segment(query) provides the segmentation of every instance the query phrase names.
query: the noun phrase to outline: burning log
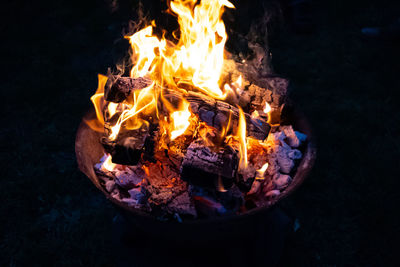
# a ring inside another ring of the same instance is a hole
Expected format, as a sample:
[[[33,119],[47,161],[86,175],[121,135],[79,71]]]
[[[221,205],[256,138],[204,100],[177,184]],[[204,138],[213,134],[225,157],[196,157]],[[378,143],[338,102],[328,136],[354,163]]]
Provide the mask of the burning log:
[[[189,102],[192,113],[198,114],[200,119],[208,125],[213,127],[220,131],[227,127],[229,122],[229,127],[226,132],[236,131],[239,119],[239,109],[225,102],[216,100],[203,94],[195,92],[189,92],[185,99]],[[262,120],[252,118],[250,114],[245,113],[247,128],[247,135],[263,141],[268,136],[270,129],[269,124]],[[183,96],[178,92],[168,90],[164,97],[173,103],[179,101]]]
[[[112,162],[117,164],[128,165],[136,165],[139,161],[142,155],[145,150],[152,150],[152,147],[146,147],[146,144],[152,143],[147,139],[151,139],[151,135],[144,129],[139,130],[125,131],[119,134],[116,140],[111,140],[107,137],[102,137],[100,141],[104,148],[106,152],[112,156]]]
[[[131,92],[133,90],[139,90],[148,87],[153,83],[150,79],[141,77],[137,78],[126,77],[122,77],[118,75],[109,75],[104,91],[104,96],[105,100],[112,102],[119,103],[125,100]]]
[[[220,130],[226,127],[229,121],[231,122],[231,125],[227,132],[232,131],[236,131],[238,125],[239,117],[239,109],[225,102],[212,100],[207,98],[203,95],[198,93],[189,92],[188,100],[191,105],[192,112],[197,113],[202,121],[206,122],[207,124]],[[269,124],[262,120],[252,118],[249,114],[245,113],[246,120],[246,124],[247,135],[255,138],[260,140],[264,140],[268,135],[270,128]]]
[[[210,148],[206,146],[200,141],[194,141],[188,148],[181,166],[181,178],[192,184],[202,187],[209,188],[216,188],[220,190],[232,187],[236,179],[236,175],[239,161],[237,154],[238,153],[228,146],[216,152],[211,150]]]
[[[286,100],[287,90],[289,85],[289,81],[283,78],[279,77],[270,77],[266,78],[262,78],[258,80],[258,84],[263,84],[263,88],[255,84],[250,84],[248,91],[252,99],[251,104],[251,110],[263,110],[267,102],[270,105],[271,109],[269,122],[272,124],[279,124],[281,120],[281,113],[283,109]]]

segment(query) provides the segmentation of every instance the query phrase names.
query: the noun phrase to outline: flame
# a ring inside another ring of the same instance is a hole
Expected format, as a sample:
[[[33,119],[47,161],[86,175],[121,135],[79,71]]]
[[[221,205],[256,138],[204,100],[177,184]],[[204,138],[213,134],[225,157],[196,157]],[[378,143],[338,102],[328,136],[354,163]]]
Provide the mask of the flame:
[[[108,111],[108,113],[111,115],[109,116],[113,116],[117,111],[118,105],[117,103],[109,102],[107,107]]]
[[[256,178],[257,180],[261,180],[265,179],[264,176],[265,171],[266,171],[269,165],[268,163],[265,163],[260,169],[256,171]]]
[[[223,11],[223,7],[234,8],[233,4],[226,0],[203,0],[196,7],[197,0],[180,0],[171,2],[171,10],[178,15],[178,22],[180,26],[181,36],[178,45],[181,49],[176,50],[172,58],[174,63],[181,63],[174,66],[182,66],[183,70],[191,70],[191,79],[194,85],[201,89],[212,96],[218,97],[222,97],[223,94],[218,84],[223,65],[224,57],[223,58],[224,48],[227,38],[224,24],[221,18]],[[192,11],[192,6],[195,6]]]
[[[221,135],[221,139],[224,139],[229,131],[231,126],[232,111],[230,110],[229,114],[228,121],[225,127],[222,128]]]
[[[147,124],[147,121],[139,118],[135,115],[142,113],[148,109],[153,110],[156,106],[156,101],[154,95],[152,91],[154,83],[145,89],[139,90],[134,91],[133,96],[133,100],[132,101],[133,105],[128,109],[124,110],[118,119],[117,123],[111,127],[111,133],[109,137],[110,140],[115,140],[117,137],[121,128],[122,124],[127,121],[126,128],[130,130],[139,129],[143,124]]]
[[[263,112],[268,114],[268,116],[271,111],[271,107],[268,103],[267,101],[265,104],[264,110],[263,108]]]
[[[130,75],[132,77],[143,77],[148,74],[153,72],[155,68],[154,62],[157,58],[155,51],[161,52],[160,50],[164,49],[165,43],[161,41],[156,37],[152,35],[152,25],[147,27],[132,35],[133,36],[126,37],[129,41],[134,52],[135,52],[133,60],[135,61],[135,64],[131,70]]]
[[[113,171],[117,166],[117,164],[112,163],[112,159],[111,155],[108,155],[104,162],[103,161],[102,168],[103,168],[107,170],[108,171]]]
[[[221,83],[221,75],[224,62],[224,49],[227,38],[226,29],[221,17],[225,8],[236,8],[227,0],[171,0],[170,5],[170,12],[176,15],[180,29],[180,34],[175,43],[168,40],[164,37],[159,37],[153,34],[154,23],[129,36],[124,37],[129,40],[132,50],[131,58],[133,66],[129,73],[132,78],[142,77],[149,78],[154,82],[149,86],[140,90],[135,90],[121,103],[108,103],[106,111],[110,117],[116,114],[120,114],[117,121],[112,125],[107,126],[110,141],[116,140],[121,130],[126,129],[131,130],[149,128],[150,123],[158,123],[162,139],[171,141],[184,134],[193,123],[193,118],[198,116],[191,113],[189,101],[181,99],[179,103],[169,103],[167,99],[163,97],[163,91],[166,87],[170,90],[195,90],[200,91],[216,99],[225,99],[229,93],[231,97],[237,97],[243,93],[243,78],[241,74],[235,81],[224,84]],[[198,134],[207,144],[220,143],[223,139],[239,144],[239,152],[240,156],[239,169],[247,169],[248,163],[246,129],[246,119],[243,111],[239,106],[239,120],[235,137],[227,136],[233,125],[231,113],[227,119],[227,125],[223,127],[221,133],[216,134],[216,130],[202,123],[196,125]],[[105,120],[103,113],[104,109],[104,87],[107,80],[107,76],[99,75],[99,79],[97,91],[91,98],[96,110],[97,120],[87,121],[91,128],[103,132]],[[267,102],[263,110],[266,114],[271,112],[271,108]],[[260,110],[251,115],[259,117]],[[165,110],[158,110],[161,106]]]
[[[104,118],[102,110],[103,110],[104,104],[104,88],[108,78],[104,75],[98,74],[98,86],[95,94],[90,98],[94,106],[97,118],[95,119],[86,119],[84,120],[91,129],[99,132],[103,132],[104,130]]]
[[[220,90],[219,82],[224,60],[224,49],[227,37],[225,26],[222,20],[222,16],[224,7],[234,8],[233,4],[226,0],[202,0],[199,4],[197,0],[174,0],[170,2],[170,11],[177,16],[180,29],[180,37],[176,45],[163,37],[160,41],[156,36],[152,35],[152,26],[149,26],[136,33],[131,36],[126,37],[130,41],[133,52],[132,61],[135,64],[131,71],[131,77],[142,77],[146,75],[151,75],[152,79],[166,87],[173,87],[178,88],[179,82],[190,83],[203,92],[215,98],[223,99],[227,96]],[[158,73],[154,72],[159,69]]]
[[[260,115],[258,111],[256,109],[251,115],[252,119],[256,119],[260,118]]]
[[[172,0],[170,4],[170,11],[176,15],[180,28],[180,37],[177,43],[173,43],[164,38],[159,38],[152,33],[155,22],[130,36],[126,36],[130,43],[133,52],[131,58],[133,65],[129,75],[133,78],[148,77],[155,82],[150,86],[141,90],[136,90],[120,105],[110,103],[107,108],[110,118],[118,111],[123,110],[116,123],[109,127],[109,140],[115,140],[122,128],[131,130],[140,128],[148,123],[144,116],[156,111],[156,117],[159,118],[157,102],[161,88],[180,89],[185,84],[190,84],[189,88],[195,88],[217,99],[223,99],[228,95],[220,89],[219,82],[224,61],[224,47],[227,40],[227,36],[222,17],[224,7],[234,8],[233,4],[226,0],[203,0],[199,2],[195,0]],[[171,110],[170,106],[161,96],[161,100],[169,111],[172,124],[167,130],[172,140],[182,134],[190,124],[189,120],[190,112],[188,108],[189,104],[182,100],[179,110]],[[95,95],[91,98],[96,110],[97,122],[88,122],[91,127],[102,132],[104,125],[103,109],[104,105],[104,86],[107,80],[107,76],[99,75],[99,85]]]
[[[182,109],[171,113],[170,115],[172,122],[173,129],[170,133],[171,137],[171,140],[173,140],[184,133],[188,127],[189,127],[190,123],[189,119],[191,115],[191,113],[189,110],[189,102],[183,100],[182,105]]]
[[[236,85],[240,88],[242,88],[243,84],[243,81],[242,76],[241,74],[235,82]]]
[[[239,106],[239,119],[237,136],[239,137],[239,144],[240,142],[239,151],[240,158],[239,165],[239,169],[243,169],[247,168],[248,164],[247,154],[247,150],[246,131],[246,121],[245,116],[242,109]]]

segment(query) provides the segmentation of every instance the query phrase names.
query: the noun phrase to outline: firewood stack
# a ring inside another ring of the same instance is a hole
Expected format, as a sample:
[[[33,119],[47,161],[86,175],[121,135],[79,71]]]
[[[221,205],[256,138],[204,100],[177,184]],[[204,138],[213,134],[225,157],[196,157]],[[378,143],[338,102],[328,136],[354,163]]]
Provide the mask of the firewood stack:
[[[287,80],[279,77],[260,78],[257,84],[263,84],[265,88],[245,80],[243,89],[233,92],[236,96],[227,96],[225,100],[215,99],[193,88],[189,91],[158,88],[163,93],[163,97],[174,107],[183,99],[188,101],[191,113],[196,115],[196,125],[166,146],[159,145],[160,130],[159,123],[155,117],[149,116],[145,118],[148,123],[137,129],[127,130],[123,126],[115,139],[109,139],[112,125],[115,125],[123,110],[121,106],[134,91],[143,89],[149,86],[156,86],[149,78],[134,78],[109,75],[104,91],[105,105],[103,112],[105,129],[104,134],[100,141],[110,158],[104,157],[95,167],[96,172],[103,182],[104,187],[113,197],[126,204],[152,213],[161,218],[172,217],[178,221],[188,218],[216,216],[237,213],[245,208],[245,202],[251,202],[255,205],[262,205],[259,199],[267,199],[275,196],[291,182],[290,175],[294,168],[296,160],[301,159],[301,152],[296,149],[304,142],[306,137],[294,132],[291,126],[278,127],[281,121],[281,113],[285,103],[288,84]],[[227,144],[221,136],[227,136],[238,132],[239,116],[239,107],[243,110],[246,124],[246,136],[251,137],[254,143],[260,142],[270,145],[257,155],[251,155],[248,168],[239,170],[239,145],[236,140]],[[258,171],[266,161],[271,166],[265,174]],[[111,117],[108,111],[108,105],[115,105],[116,111]],[[107,160],[114,166],[111,171],[104,165]],[[272,108],[268,115],[264,109],[267,104]],[[158,106],[162,112],[167,113],[162,104]],[[206,131],[206,138],[200,134],[201,130]]]

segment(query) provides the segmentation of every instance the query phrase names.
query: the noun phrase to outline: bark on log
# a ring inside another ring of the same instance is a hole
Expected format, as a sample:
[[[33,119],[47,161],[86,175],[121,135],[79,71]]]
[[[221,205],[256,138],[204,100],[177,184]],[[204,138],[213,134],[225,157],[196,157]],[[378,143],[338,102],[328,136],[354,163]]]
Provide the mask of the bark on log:
[[[185,180],[194,185],[202,187],[223,190],[232,187],[236,179],[236,174],[239,160],[237,156],[237,152],[232,149],[233,148],[227,147],[218,151],[216,153],[199,141],[194,141],[188,148],[181,166],[181,179]]]
[[[147,144],[146,140],[152,137],[147,131],[137,130],[131,131],[125,131],[119,134],[115,141],[110,140],[107,136],[102,137],[100,141],[104,148],[112,157],[112,162],[117,164],[128,165],[136,165],[139,161],[143,152],[144,152],[146,148],[145,144]],[[153,148],[147,148],[148,151]]]
[[[275,76],[269,77],[263,77],[258,79],[256,83],[251,84],[248,89],[248,91],[251,97],[251,110],[263,110],[266,102],[271,106],[270,118],[269,122],[272,124],[279,124],[281,121],[281,114],[285,104],[287,97],[287,92],[289,84],[288,80],[281,77]]]
[[[126,77],[122,77],[118,75],[109,75],[105,87],[104,92],[104,96],[105,100],[112,102],[119,103],[125,100],[131,92],[133,90],[139,90],[148,87],[152,82],[150,79],[141,77],[137,78]]]
[[[239,118],[239,109],[225,102],[212,99],[202,94],[193,92],[189,92],[187,98],[191,105],[191,109],[193,113],[198,114],[201,120],[205,122],[209,125],[218,129],[221,130],[227,126],[230,116],[231,125],[229,130],[228,128],[228,132],[236,132],[238,126]],[[260,140],[264,140],[267,137],[270,130],[270,127],[267,122],[257,119],[252,118],[248,113],[244,113],[246,120],[246,125],[247,135],[255,138]]]
[[[213,127],[220,131],[226,127],[230,117],[230,126],[227,132],[236,132],[239,120],[239,109],[223,101],[216,100],[201,93],[193,92],[189,92],[185,96],[178,92],[170,90],[167,90],[164,97],[172,103],[175,103],[179,101],[184,97],[189,102],[192,113],[198,114],[199,118],[208,125]],[[252,118],[248,113],[244,113],[246,120],[246,125],[247,135],[263,141],[268,136],[270,129],[270,127],[268,123],[262,120]]]

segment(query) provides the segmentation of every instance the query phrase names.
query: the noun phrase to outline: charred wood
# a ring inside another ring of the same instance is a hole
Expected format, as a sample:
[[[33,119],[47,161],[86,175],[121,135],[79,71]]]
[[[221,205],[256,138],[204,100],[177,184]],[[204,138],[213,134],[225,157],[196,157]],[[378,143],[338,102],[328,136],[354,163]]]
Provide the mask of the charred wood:
[[[237,152],[230,147],[226,147],[216,152],[212,150],[201,142],[194,141],[188,148],[181,166],[181,178],[189,183],[206,188],[216,189],[222,191],[233,186],[236,179],[236,174],[239,160],[237,156]]]
[[[249,86],[248,91],[251,97],[251,110],[263,110],[267,102],[271,107],[271,109],[269,122],[272,124],[279,124],[281,121],[281,114],[285,104],[287,96],[287,92],[289,84],[289,80],[277,76],[273,77],[267,77],[259,78],[256,85],[255,82]]]
[[[118,75],[109,75],[104,91],[104,96],[105,100],[112,102],[119,103],[125,100],[131,92],[133,90],[139,90],[148,87],[153,82],[149,79],[141,77],[137,78],[126,77],[122,77]]]
[[[185,96],[177,92],[169,90],[164,97],[173,103],[185,97],[187,101],[189,101],[191,110],[193,113],[198,115],[200,119],[208,125],[215,128],[220,131],[227,127],[230,121],[230,125],[226,132],[235,132],[237,128],[239,119],[239,109],[225,102],[214,99],[201,93],[194,92],[190,92]],[[259,119],[253,118],[247,113],[245,113],[247,128],[247,135],[263,141],[268,135],[270,128],[268,123]]]
[[[112,162],[116,164],[129,165],[136,165],[139,161],[143,152],[144,152],[146,147],[145,145],[148,138],[152,138],[147,131],[137,130],[130,131],[126,131],[119,134],[116,140],[111,140],[107,137],[103,136],[100,141],[104,148],[106,152],[112,156]],[[150,150],[151,146],[147,149]]]

